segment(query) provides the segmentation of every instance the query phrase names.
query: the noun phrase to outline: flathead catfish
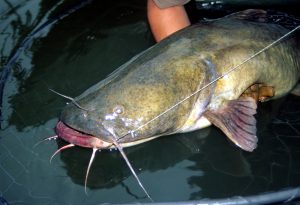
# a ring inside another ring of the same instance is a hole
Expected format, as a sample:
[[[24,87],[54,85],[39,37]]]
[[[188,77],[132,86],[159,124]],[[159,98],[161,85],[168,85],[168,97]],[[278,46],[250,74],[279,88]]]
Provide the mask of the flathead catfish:
[[[240,65],[244,61],[288,32],[284,27],[271,23],[266,23],[267,12],[253,10],[238,13],[217,20],[207,20],[179,31],[133,58],[105,79],[90,88],[75,99],[77,104],[71,103],[64,108],[56,128],[57,135],[74,145],[99,149],[111,148],[117,142],[122,147],[135,145],[155,138],[159,136],[196,130],[212,123],[218,127],[238,146],[247,151],[252,151],[257,145],[255,112],[256,114],[256,100],[269,100],[281,97],[289,92],[296,84],[300,76],[299,43],[294,33],[248,61]],[[229,74],[228,70],[236,66],[240,67]],[[257,14],[257,19],[249,21],[249,17]]]

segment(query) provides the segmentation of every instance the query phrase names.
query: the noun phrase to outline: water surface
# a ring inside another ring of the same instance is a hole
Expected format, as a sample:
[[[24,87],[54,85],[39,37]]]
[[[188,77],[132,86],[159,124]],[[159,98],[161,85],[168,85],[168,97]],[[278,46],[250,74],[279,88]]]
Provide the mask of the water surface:
[[[135,1],[125,2],[120,0],[113,3],[95,1],[51,24],[47,25],[33,36],[29,46],[22,51],[13,67],[13,72],[7,80],[4,92],[3,105],[3,117],[0,134],[0,196],[5,198],[10,204],[83,204],[149,202],[117,151],[104,151],[97,153],[89,176],[86,195],[84,189],[84,180],[91,150],[77,147],[64,151],[53,159],[50,165],[49,160],[52,154],[66,143],[59,140],[46,142],[35,146],[35,144],[44,138],[55,134],[53,129],[67,100],[49,92],[49,88],[74,97],[106,76],[116,68],[138,53],[154,44],[146,19],[145,1]],[[164,137],[135,147],[124,149],[144,185],[156,202],[193,200],[207,198],[222,198],[240,195],[250,195],[300,186],[300,98],[290,95],[277,101],[261,104],[257,115],[259,144],[257,149],[252,154],[242,151],[230,143],[221,131],[213,127],[190,133]],[[68,1],[45,1],[38,1],[11,2],[10,7],[5,1],[1,11],[1,65],[4,65],[21,44],[25,37],[45,22],[63,13],[76,2]]]

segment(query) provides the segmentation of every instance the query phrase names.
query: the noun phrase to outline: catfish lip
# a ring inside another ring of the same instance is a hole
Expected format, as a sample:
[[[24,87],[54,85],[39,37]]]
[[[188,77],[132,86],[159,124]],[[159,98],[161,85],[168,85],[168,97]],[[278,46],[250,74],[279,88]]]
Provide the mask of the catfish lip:
[[[76,130],[67,125],[61,121],[59,121],[56,126],[55,129],[57,136],[70,143],[76,145],[83,147],[90,148],[96,148],[100,149],[103,148],[107,148],[111,146],[112,144],[113,143],[103,141],[96,137]]]

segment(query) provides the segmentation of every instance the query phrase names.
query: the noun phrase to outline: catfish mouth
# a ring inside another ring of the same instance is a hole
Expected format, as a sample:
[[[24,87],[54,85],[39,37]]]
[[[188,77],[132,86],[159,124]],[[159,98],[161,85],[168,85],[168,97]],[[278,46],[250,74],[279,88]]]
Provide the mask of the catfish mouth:
[[[58,137],[70,143],[71,144],[83,147],[89,148],[106,149],[115,148],[115,146],[113,142],[106,141],[99,138],[95,136],[75,129],[65,123],[61,121],[59,121],[55,127],[55,131]],[[153,137],[149,137],[133,141],[129,141],[125,139],[123,139],[119,141],[119,145],[122,147],[129,147],[133,146],[149,141],[158,137],[159,136],[151,136]],[[107,136],[107,132],[105,132],[106,134]],[[110,136],[108,137],[112,137],[114,136]]]
[[[107,142],[100,139],[94,136],[77,130],[69,126],[63,122],[59,121],[56,126],[55,129],[57,136],[70,143],[79,146],[89,148],[105,149],[109,148],[114,144],[111,142]]]

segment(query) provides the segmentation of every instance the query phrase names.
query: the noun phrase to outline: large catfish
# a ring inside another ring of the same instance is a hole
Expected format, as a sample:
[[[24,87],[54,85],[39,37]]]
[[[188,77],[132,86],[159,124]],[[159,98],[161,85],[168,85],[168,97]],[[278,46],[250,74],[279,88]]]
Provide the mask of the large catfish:
[[[251,151],[256,148],[257,144],[255,115],[256,111],[256,100],[268,100],[278,98],[288,93],[296,85],[300,74],[299,45],[295,33],[257,55],[252,59],[244,63],[231,73],[227,71],[237,66],[250,57],[288,32],[284,27],[270,23],[266,23],[267,13],[262,11],[250,10],[219,19],[205,21],[182,30],[178,32],[133,58],[105,79],[90,88],[75,99],[76,103],[72,103],[66,106],[62,113],[56,128],[57,135],[74,145],[99,149],[112,148],[116,141],[122,147],[138,144],[163,135],[196,130],[212,123],[221,129],[231,141],[244,150]],[[255,20],[250,21],[249,16]]]

